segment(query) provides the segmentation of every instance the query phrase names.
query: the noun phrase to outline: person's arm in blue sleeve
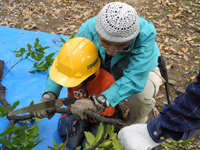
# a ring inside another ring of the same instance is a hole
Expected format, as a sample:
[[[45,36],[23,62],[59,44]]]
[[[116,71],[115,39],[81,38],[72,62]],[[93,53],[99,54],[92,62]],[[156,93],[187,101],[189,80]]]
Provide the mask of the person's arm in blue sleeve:
[[[155,118],[148,123],[147,127],[150,135],[155,142],[163,142],[167,138],[171,138],[176,141],[181,140],[185,140],[189,138],[195,133],[197,129],[200,129],[200,73],[197,77],[197,81],[192,83],[191,84],[187,86],[185,93],[184,93],[180,95],[173,101],[172,105],[164,105],[164,106],[158,117]],[[154,134],[157,133],[156,135]]]
[[[146,124],[134,124],[121,129],[118,134],[118,138],[123,146],[127,149],[141,150],[145,150],[150,147],[152,148],[158,145],[166,140],[166,139],[171,138],[176,141],[182,140],[186,140],[191,137],[195,133],[197,129],[200,129],[200,72],[197,77],[197,81],[192,83],[188,85],[185,92],[179,96],[173,101],[172,105],[165,105],[159,115]]]
[[[116,105],[125,99],[130,97],[144,90],[144,88],[146,84],[149,73],[151,71],[158,65],[158,58],[160,54],[158,47],[155,41],[156,35],[156,31],[152,23],[150,23],[145,20],[141,18],[139,18],[140,24],[140,30],[139,34],[131,48],[132,48],[131,53],[129,59],[129,63],[127,67],[123,72],[123,76],[118,80],[107,90],[101,94],[105,95],[111,106],[115,106]]]
[[[51,92],[55,94],[58,99],[60,92],[62,88],[62,86],[53,81],[50,77],[49,74],[50,66],[48,69],[48,74],[46,80],[46,84],[45,88],[44,93],[49,92]]]

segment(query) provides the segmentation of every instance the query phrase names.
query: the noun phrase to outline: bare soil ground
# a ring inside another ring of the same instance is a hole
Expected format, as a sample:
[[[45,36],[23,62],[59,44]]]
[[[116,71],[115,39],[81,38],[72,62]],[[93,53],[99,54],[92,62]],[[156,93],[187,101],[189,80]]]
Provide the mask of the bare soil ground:
[[[172,100],[180,94],[182,90],[184,90],[188,84],[195,80],[195,78],[200,68],[200,0],[146,0],[123,0],[125,1],[119,0],[119,1],[127,3],[133,6],[137,11],[139,16],[153,23],[157,31],[157,36],[156,40],[161,52],[162,56],[164,56],[166,63],[170,85],[170,93]],[[54,34],[59,34],[69,36],[73,33],[76,33],[81,24],[90,18],[96,16],[104,5],[113,1],[111,0],[105,0],[103,1],[97,0],[45,0],[41,1],[37,0],[0,0],[0,25],[27,30],[42,32],[46,32]],[[163,105],[167,103],[164,86],[162,86],[156,97],[157,102],[155,111],[149,115],[149,120],[155,117],[161,110]],[[198,131],[189,144],[184,148],[179,145],[174,149],[182,150],[183,149],[200,149],[200,134]],[[126,101],[122,106],[124,111],[128,109]],[[168,149],[170,148],[160,146],[156,149]],[[167,142],[172,143],[169,139]]]

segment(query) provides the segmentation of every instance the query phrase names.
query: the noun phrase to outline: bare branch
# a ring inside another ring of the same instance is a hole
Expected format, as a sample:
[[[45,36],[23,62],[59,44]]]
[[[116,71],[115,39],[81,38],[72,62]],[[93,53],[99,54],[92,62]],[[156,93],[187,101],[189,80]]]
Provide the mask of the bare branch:
[[[7,101],[5,98],[5,88],[0,82],[0,103],[5,107],[6,107],[8,112],[11,111],[11,109],[10,111],[11,106]],[[0,60],[0,75],[2,75],[4,67],[4,61]],[[11,120],[8,126],[9,127],[15,124],[16,122],[13,120]],[[3,144],[2,143],[1,150],[6,150],[7,148],[7,146]],[[5,137],[9,139],[10,139],[12,133],[10,133]]]
[[[17,62],[6,72],[4,76],[0,78],[0,80],[4,78],[5,78],[5,77],[12,68],[16,66],[19,62],[25,59],[26,58],[22,58]]]
[[[4,67],[4,61],[0,60],[0,78],[2,76]]]

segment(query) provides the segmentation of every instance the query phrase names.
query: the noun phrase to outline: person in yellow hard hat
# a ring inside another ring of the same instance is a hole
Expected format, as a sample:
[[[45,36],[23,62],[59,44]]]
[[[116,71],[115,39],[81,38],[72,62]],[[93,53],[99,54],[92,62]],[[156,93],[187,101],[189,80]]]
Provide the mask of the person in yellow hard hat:
[[[93,100],[85,99],[94,94],[97,95],[101,93],[110,87],[115,81],[114,77],[109,73],[100,67],[100,60],[96,46],[89,39],[80,37],[71,39],[64,44],[61,49],[58,55],[55,59],[49,71],[49,77],[55,82],[61,86],[68,87],[68,97],[76,97],[77,99],[81,99],[92,102],[88,104],[93,105]],[[99,122],[92,120],[88,117],[82,118],[78,118],[82,120],[72,120],[72,116],[62,115],[59,120],[58,125],[58,131],[59,135],[63,138],[63,142],[65,141],[67,136],[68,136],[68,141],[67,148],[74,149],[81,145],[83,148],[86,141],[83,131],[88,131],[96,135],[99,126]],[[112,117],[115,112],[115,107],[111,107],[104,109],[99,109],[99,114],[108,117]],[[44,92],[41,102],[51,100],[57,98],[58,96],[52,92]],[[46,117],[50,118],[55,114],[48,114],[46,110],[42,110],[34,113],[38,118],[42,118]],[[46,87],[47,86],[51,86],[51,83],[47,83]],[[90,105],[86,104],[88,105],[84,107],[90,107]],[[66,132],[66,127],[68,131],[68,135]]]

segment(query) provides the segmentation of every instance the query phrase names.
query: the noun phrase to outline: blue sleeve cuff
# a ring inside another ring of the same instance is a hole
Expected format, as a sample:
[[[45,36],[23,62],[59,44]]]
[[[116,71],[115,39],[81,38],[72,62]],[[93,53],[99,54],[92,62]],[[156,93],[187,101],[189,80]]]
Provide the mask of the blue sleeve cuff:
[[[147,127],[150,137],[157,143],[161,143],[165,141],[165,140],[169,138],[168,135],[167,135],[161,132],[163,131],[161,130],[159,122],[161,121],[161,117],[160,115],[150,121],[148,122]]]
[[[172,130],[169,124],[165,122],[165,118],[164,120],[161,115],[160,115],[148,122],[147,127],[150,137],[157,143],[161,143],[165,141],[166,139],[171,138],[176,141],[185,140],[186,140],[192,136],[193,136],[196,131],[196,129],[191,130],[187,132],[188,131],[184,132]],[[169,126],[166,125],[168,124]]]
[[[106,98],[109,103],[113,108],[115,106],[119,103],[118,98],[119,100],[119,95],[115,94],[110,94],[110,92],[111,91],[107,90],[102,93]]]

